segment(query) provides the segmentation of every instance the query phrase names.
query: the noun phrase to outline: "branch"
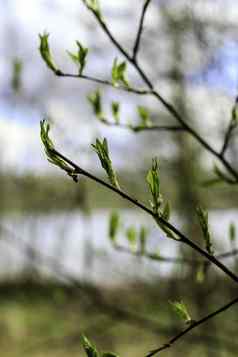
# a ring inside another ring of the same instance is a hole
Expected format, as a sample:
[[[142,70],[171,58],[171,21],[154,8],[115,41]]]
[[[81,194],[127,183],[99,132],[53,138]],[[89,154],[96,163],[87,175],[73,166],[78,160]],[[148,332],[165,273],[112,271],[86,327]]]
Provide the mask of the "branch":
[[[102,18],[98,16],[94,10],[90,9],[91,12],[93,13],[102,29],[106,34],[112,43],[119,51],[132,65],[138,73],[143,81],[148,86],[151,95],[155,97],[167,110],[174,118],[175,120],[179,122],[186,132],[187,132],[209,152],[218,159],[231,175],[233,176],[234,180],[230,180],[232,184],[238,184],[238,171],[232,167],[232,165],[225,159],[221,153],[213,148],[206,140],[201,137],[199,133],[188,124],[187,123],[172,104],[168,102],[165,98],[156,91],[152,82],[137,62],[134,57],[129,54],[116,39],[111,32],[107,25]],[[81,1],[85,4],[84,0]]]
[[[147,10],[151,2],[151,0],[145,0],[145,2],[143,6],[140,20],[139,25],[139,26],[136,38],[133,51],[133,58],[135,62],[138,54],[140,45],[140,42],[143,30],[144,21],[146,13]]]
[[[140,250],[134,251],[128,248],[123,246],[116,243],[114,243],[113,247],[118,251],[124,253],[130,254],[134,256],[140,257],[144,257],[151,260],[160,262],[165,263],[180,264],[182,263],[190,265],[203,263],[202,259],[189,258],[185,257],[173,257],[160,255],[155,253],[145,252],[141,252]],[[235,256],[238,255],[238,249],[235,249],[230,251],[216,255],[215,254],[216,259],[227,259]]]
[[[98,78],[86,75],[81,74],[77,74],[65,73],[61,71],[60,72],[56,72],[55,75],[59,77],[64,77],[68,78],[81,79],[96,83],[103,85],[110,86],[114,88],[128,92],[129,92],[140,95],[147,95],[151,94],[151,92],[147,90],[143,89],[138,89],[121,85],[117,85],[115,88],[115,86],[111,81]]]
[[[225,136],[224,141],[220,154],[223,158],[227,149],[228,149],[229,143],[233,133],[234,127],[232,122],[231,121],[227,129]]]
[[[134,132],[153,131],[159,131],[178,132],[182,132],[186,130],[182,127],[178,126],[156,125],[146,126],[136,125],[134,126],[130,124],[125,124],[110,122],[106,120],[102,120],[102,123],[108,126],[115,127],[117,127],[134,131]]]
[[[164,350],[169,348],[177,341],[192,330],[202,324],[210,320],[221,313],[225,311],[237,303],[238,303],[238,298],[235,298],[235,299],[231,301],[217,310],[211,313],[199,320],[192,323],[189,327],[182,331],[162,346],[148,353],[146,357],[150,357]]]
[[[221,270],[234,281],[238,284],[238,276],[231,271],[222,263],[218,260],[212,255],[211,255],[201,248],[195,243],[188,238],[174,226],[162,217],[157,215],[150,209],[144,205],[136,199],[130,196],[124,192],[120,189],[104,181],[85,170],[80,167],[69,159],[54,149],[48,149],[52,154],[54,156],[58,157],[68,164],[73,168],[72,175],[81,175],[86,177],[94,181],[112,191],[116,193],[124,199],[136,206],[144,211],[152,217],[158,222],[173,232],[179,238],[178,241],[187,245],[204,257],[216,266]]]

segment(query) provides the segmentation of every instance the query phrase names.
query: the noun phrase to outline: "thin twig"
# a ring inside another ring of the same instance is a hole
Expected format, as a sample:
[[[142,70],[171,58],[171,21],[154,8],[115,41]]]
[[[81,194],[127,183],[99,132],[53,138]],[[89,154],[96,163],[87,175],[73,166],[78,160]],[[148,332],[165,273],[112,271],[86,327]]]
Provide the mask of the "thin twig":
[[[108,126],[115,127],[117,127],[134,131],[135,132],[154,131],[170,131],[172,132],[185,131],[183,127],[177,126],[158,125],[142,126],[140,125],[124,124],[119,123],[111,122],[107,120],[101,120],[102,123]]]
[[[81,79],[89,81],[103,85],[113,87],[119,90],[123,90],[124,91],[129,92],[140,95],[147,95],[151,94],[151,92],[145,89],[138,89],[131,87],[121,85],[117,85],[115,86],[111,81],[94,77],[86,75],[81,74],[77,74],[65,73],[61,71],[59,72],[55,72],[55,74],[59,77],[72,78],[77,79]]]
[[[151,260],[156,261],[163,263],[182,264],[180,263],[192,265],[195,264],[200,264],[204,262],[202,259],[198,259],[185,257],[176,257],[166,256],[154,253],[147,252],[147,251],[143,252],[140,250],[134,251],[124,246],[120,245],[117,243],[112,246],[118,251],[139,257],[144,257]],[[215,254],[216,259],[226,259],[237,256],[238,254],[238,249],[234,249],[234,250],[216,255]]]
[[[225,136],[224,141],[220,154],[223,158],[225,154],[225,153],[228,148],[230,140],[231,139],[234,128],[234,126],[232,122],[233,121],[231,121],[227,129]]]
[[[159,217],[150,209],[136,199],[128,195],[128,194],[97,177],[87,171],[83,169],[66,157],[54,149],[50,149],[53,155],[56,155],[62,159],[71,166],[74,170],[74,174],[82,175],[94,181],[119,195],[124,199],[141,209],[158,221],[163,225],[174,233],[179,238],[178,241],[187,245],[204,257],[209,261],[215,265],[234,281],[238,284],[238,276],[231,271],[222,263],[218,260],[212,255],[211,255],[201,248],[195,243],[188,238],[174,226],[170,223],[160,216]]]
[[[192,330],[202,324],[210,320],[216,316],[230,308],[232,306],[238,303],[238,297],[236,298],[220,308],[204,317],[201,319],[192,323],[189,327],[179,333],[162,346],[148,353],[146,357],[150,357],[164,350],[169,348],[177,341]]]
[[[136,61],[137,56],[139,52],[139,50],[141,39],[142,33],[143,31],[144,21],[146,13],[147,10],[151,2],[151,0],[145,0],[145,2],[142,9],[141,16],[139,24],[139,26],[135,42],[133,52],[133,59]]]
[[[152,82],[138,63],[122,46],[112,34],[104,20],[100,17],[98,17],[97,13],[92,9],[90,9],[96,18],[102,29],[106,34],[112,43],[119,51],[132,65],[136,70],[144,82],[148,87],[150,89],[151,93],[167,110],[181,125],[187,132],[209,152],[215,156],[223,165],[232,176],[233,176],[234,180],[230,179],[230,183],[234,184],[234,183],[238,184],[238,171],[232,167],[230,163],[222,156],[220,152],[216,151],[206,140],[201,137],[199,133],[188,124],[187,123],[171,103],[170,103],[154,89],[154,86]],[[84,0],[81,1],[85,4]]]

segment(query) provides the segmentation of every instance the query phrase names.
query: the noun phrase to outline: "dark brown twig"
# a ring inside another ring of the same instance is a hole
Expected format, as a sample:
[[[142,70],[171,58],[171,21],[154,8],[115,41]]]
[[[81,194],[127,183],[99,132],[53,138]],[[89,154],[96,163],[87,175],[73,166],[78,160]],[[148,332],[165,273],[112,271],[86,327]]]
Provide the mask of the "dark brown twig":
[[[201,248],[195,243],[188,238],[174,226],[163,218],[163,217],[155,215],[153,211],[144,205],[136,199],[128,195],[128,194],[97,177],[87,171],[83,169],[66,157],[59,152],[54,149],[50,149],[53,155],[55,155],[62,159],[67,163],[74,169],[73,173],[77,175],[82,175],[94,181],[112,191],[116,193],[124,199],[141,209],[151,216],[157,221],[158,221],[163,225],[174,233],[179,238],[178,241],[182,243],[187,245],[197,252],[220,269],[235,282],[238,283],[238,277],[223,264],[212,255],[211,255]]]
[[[199,320],[194,322],[188,327],[172,338],[166,343],[162,346],[158,348],[153,350],[146,355],[146,357],[150,357],[164,350],[169,348],[177,341],[192,330],[202,324],[210,320],[216,316],[230,308],[232,306],[238,303],[238,298],[235,298],[235,299],[231,301],[227,304],[218,309],[204,317]]]
[[[102,29],[106,34],[112,43],[119,51],[132,65],[136,70],[144,82],[148,87],[151,92],[150,94],[154,96],[180,124],[184,129],[187,132],[208,151],[216,157],[233,177],[234,178],[226,181],[234,184],[238,184],[238,171],[232,167],[232,166],[224,157],[220,152],[215,150],[206,140],[202,138],[200,134],[187,123],[171,103],[170,103],[161,95],[155,90],[152,81],[148,77],[144,71],[140,66],[135,58],[128,53],[116,39],[111,32],[103,19],[97,15],[97,13],[92,9],[90,9],[96,18]],[[84,0],[81,1],[85,4]]]
[[[151,0],[145,0],[142,10],[140,19],[139,23],[139,27],[137,33],[135,42],[133,52],[133,58],[135,62],[137,57],[139,50],[141,39],[142,34],[144,25],[144,21],[147,10],[151,2]]]

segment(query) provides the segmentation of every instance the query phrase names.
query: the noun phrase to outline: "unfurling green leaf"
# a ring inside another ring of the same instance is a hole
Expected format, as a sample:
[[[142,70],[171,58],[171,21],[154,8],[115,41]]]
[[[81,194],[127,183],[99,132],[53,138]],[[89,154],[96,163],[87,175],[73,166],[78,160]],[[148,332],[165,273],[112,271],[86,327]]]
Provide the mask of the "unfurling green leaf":
[[[84,4],[85,3],[89,10],[93,11],[96,16],[100,19],[102,20],[102,16],[100,8],[99,0],[83,0]]]
[[[19,92],[19,91],[21,87],[21,79],[23,64],[21,60],[17,58],[16,57],[13,61],[12,66],[12,78],[11,83],[12,87],[15,92]]]
[[[220,181],[224,182],[228,182],[228,183],[232,180],[216,165],[215,164],[213,170],[216,175],[219,180],[220,178]]]
[[[83,335],[81,337],[81,342],[85,352],[86,352],[87,356],[88,357],[99,357],[99,354],[96,348],[97,347],[94,347],[88,339]]]
[[[149,171],[146,178],[152,196],[153,202],[152,200],[151,205],[155,214],[157,214],[162,203],[162,196],[160,192],[160,185],[159,170],[159,166],[157,158],[153,158],[155,159],[152,159],[152,167]]]
[[[55,153],[54,150],[55,149],[52,141],[49,137],[50,125],[46,120],[42,120],[40,123],[41,130],[40,133],[41,140],[44,146],[45,152],[47,156],[48,161],[53,164],[57,166],[61,169],[67,172],[67,173],[76,183],[78,180],[78,175],[76,174],[75,173],[73,168],[66,162]]]
[[[138,106],[137,108],[140,119],[141,120],[140,127],[144,128],[146,127],[150,127],[152,125],[150,117],[150,113],[149,113],[148,109],[142,106]]]
[[[79,75],[82,75],[84,69],[86,64],[86,60],[88,52],[88,48],[82,46],[80,42],[78,41],[76,41],[76,43],[78,47],[78,51],[76,54],[68,51],[67,52],[70,57],[77,66],[79,69]]]
[[[209,254],[213,254],[214,253],[212,247],[211,237],[209,229],[208,220],[208,212],[200,207],[198,207],[197,210],[197,214],[199,221],[201,229],[202,229],[203,237],[205,241],[206,249]]]
[[[231,129],[233,130],[237,127],[238,123],[238,98],[236,98],[235,103],[232,109],[231,122]]]
[[[112,243],[115,243],[116,241],[118,231],[119,227],[120,220],[119,218],[119,214],[116,212],[112,212],[111,217],[110,215],[109,228],[109,237]]]
[[[112,163],[109,154],[108,146],[106,138],[104,138],[104,139],[101,143],[99,139],[96,139],[96,144],[92,144],[92,146],[94,150],[97,154],[100,160],[102,166],[106,172],[108,176],[110,183],[115,187],[119,189],[120,189],[116,174],[112,166]]]
[[[236,238],[236,228],[234,223],[231,223],[229,226],[229,237],[231,242],[234,242]]]
[[[170,217],[171,210],[169,202],[167,202],[164,207],[162,214],[163,219],[166,219],[164,220],[169,221]]]
[[[113,63],[112,72],[112,82],[114,86],[116,86],[122,84],[127,87],[129,87],[129,84],[127,79],[126,76],[127,63],[124,61],[120,63],[118,63],[118,59],[116,58]]]
[[[115,124],[119,125],[120,121],[120,103],[118,102],[113,101],[111,105],[112,113],[113,117],[115,121]]]
[[[141,226],[139,234],[140,250],[141,254],[143,255],[146,251],[146,243],[148,235],[148,230],[145,228],[147,227]]]
[[[46,64],[53,72],[57,74],[61,73],[60,71],[55,64],[52,57],[50,50],[49,43],[48,44],[49,33],[44,32],[41,36],[41,34],[39,34],[40,43],[39,50],[42,58]]]
[[[101,94],[99,90],[96,90],[96,91],[88,95],[88,100],[92,107],[93,111],[96,116],[100,121],[104,122],[108,121],[105,118],[102,107],[102,103]]]
[[[190,315],[185,304],[181,301],[180,302],[176,301],[172,302],[172,300],[170,303],[173,309],[177,315],[181,320],[185,321],[185,323],[191,323],[192,320]]]
[[[136,230],[134,226],[130,226],[127,230],[126,232],[126,236],[132,250],[135,250],[136,249],[137,239],[137,234]]]

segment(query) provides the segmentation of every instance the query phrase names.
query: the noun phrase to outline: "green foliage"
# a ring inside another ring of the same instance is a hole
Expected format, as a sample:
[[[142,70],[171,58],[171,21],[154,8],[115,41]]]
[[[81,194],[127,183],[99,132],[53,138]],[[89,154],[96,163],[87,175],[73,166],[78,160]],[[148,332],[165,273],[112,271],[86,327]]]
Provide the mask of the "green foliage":
[[[96,91],[88,95],[88,100],[92,107],[93,111],[96,116],[100,121],[105,122],[106,120],[104,114],[103,115],[102,102],[100,90],[96,90]]]
[[[102,14],[100,8],[99,0],[83,0],[83,1],[88,8],[89,10],[93,11],[96,16],[100,19],[102,20]]]
[[[119,125],[120,123],[120,103],[115,101],[113,101],[111,105],[112,114],[115,122],[115,124]]]
[[[86,64],[86,60],[88,53],[88,48],[82,46],[80,42],[78,41],[76,41],[77,47],[78,45],[78,49],[77,53],[73,53],[69,51],[67,51],[68,54],[73,61],[77,66],[79,69],[79,75],[82,75]]]
[[[217,165],[214,165],[214,166],[213,170],[215,174],[217,177],[218,182],[229,182],[230,178],[228,177],[227,176]]]
[[[130,226],[126,231],[126,236],[129,243],[130,247],[133,251],[136,249],[137,239],[137,234],[136,230],[134,226]]]
[[[208,219],[208,212],[200,207],[198,207],[197,210],[197,214],[202,231],[204,240],[205,240],[205,244],[207,252],[212,255],[214,253],[212,248],[211,235],[209,230]]]
[[[141,122],[140,121],[140,126],[143,128],[147,127],[151,127],[152,123],[151,124],[150,114],[147,108],[146,108],[142,106],[138,106],[137,109]]]
[[[114,86],[118,86],[118,85],[122,84],[127,87],[129,87],[129,84],[127,79],[126,76],[127,63],[125,61],[118,63],[118,60],[119,59],[115,58],[112,69],[112,82]]]
[[[41,35],[42,34],[39,34],[40,44],[39,49],[41,56],[43,60],[50,69],[56,74],[62,73],[61,72],[57,67],[52,57],[48,41],[49,35],[50,34],[45,32]]]
[[[190,315],[185,304],[181,301],[176,301],[172,302],[172,300],[170,303],[174,311],[180,319],[184,321],[186,323],[191,323],[192,320]]]
[[[88,357],[120,357],[116,354],[111,352],[107,352],[99,353],[96,348],[83,334],[81,337],[81,342],[85,352],[86,352],[87,356]]]
[[[234,105],[232,109],[231,121],[230,126],[231,124],[231,130],[233,130],[237,127],[238,123],[238,99],[237,97]]]
[[[40,129],[41,127],[40,134],[41,140],[44,146],[45,152],[47,156],[47,158],[50,163],[55,165],[61,169],[67,172],[67,173],[76,183],[78,180],[78,175],[74,173],[74,170],[70,167],[68,163],[67,163],[54,152],[55,149],[52,141],[49,136],[50,126],[50,125],[46,120],[42,120],[40,123]]]
[[[142,255],[145,254],[146,250],[146,243],[148,236],[148,231],[146,227],[142,226],[141,226],[139,234],[140,250],[140,251]]]
[[[110,215],[109,228],[109,237],[112,243],[115,243],[116,241],[116,237],[118,232],[120,221],[119,214],[116,212],[112,212],[111,217]]]
[[[92,144],[92,146],[97,154],[100,160],[102,166],[106,172],[109,180],[112,185],[117,188],[120,189],[116,174],[112,166],[112,162],[109,155],[109,151],[107,141],[105,137],[104,139],[101,143],[99,139],[96,139],[96,144]]]
[[[91,343],[83,334],[81,337],[81,342],[85,352],[86,352],[87,356],[88,357],[98,357],[100,356],[97,350]]]
[[[152,167],[149,171],[146,177],[146,180],[149,186],[149,187],[152,197],[151,205],[155,214],[158,214],[160,208],[162,203],[162,196],[160,192],[160,185],[159,170],[159,166],[157,158],[153,158],[155,159],[152,159]]]
[[[17,92],[20,90],[21,84],[21,78],[23,66],[23,64],[21,60],[17,58],[15,58],[12,63],[12,77],[11,84],[14,91]]]
[[[234,223],[232,223],[234,222],[230,223],[229,228],[229,238],[231,242],[234,242],[236,238],[236,228]]]

